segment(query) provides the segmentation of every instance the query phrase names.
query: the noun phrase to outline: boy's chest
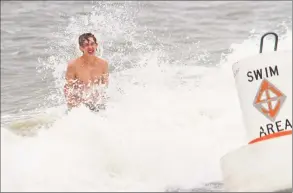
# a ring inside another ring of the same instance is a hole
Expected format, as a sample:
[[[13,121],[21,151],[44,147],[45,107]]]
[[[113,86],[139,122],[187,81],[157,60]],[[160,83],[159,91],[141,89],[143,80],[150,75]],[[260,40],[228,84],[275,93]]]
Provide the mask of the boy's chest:
[[[77,79],[78,77],[79,81],[81,81],[85,83],[91,82],[95,82],[100,79],[103,73],[102,69],[97,67],[81,67],[77,69]]]

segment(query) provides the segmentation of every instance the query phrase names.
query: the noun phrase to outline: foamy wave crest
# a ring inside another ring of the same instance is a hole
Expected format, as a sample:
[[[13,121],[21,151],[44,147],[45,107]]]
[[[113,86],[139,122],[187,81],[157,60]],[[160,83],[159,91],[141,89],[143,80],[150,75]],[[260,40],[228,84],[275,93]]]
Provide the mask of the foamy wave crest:
[[[91,13],[85,15],[77,16],[70,18],[68,26],[60,26],[54,34],[52,41],[48,42],[48,47],[47,52],[52,53],[50,57],[44,58],[39,58],[39,62],[38,71],[44,79],[51,80],[52,75],[55,82],[51,83],[53,90],[48,97],[46,106],[59,105],[64,103],[64,100],[62,87],[64,84],[64,77],[68,62],[69,61],[81,55],[78,44],[78,36],[86,32],[91,32],[97,37],[98,45],[98,56],[105,58],[106,60],[110,62],[110,70],[113,71],[122,70],[130,66],[135,66],[138,58],[137,55],[132,52],[144,54],[146,50],[150,50],[150,47],[144,45],[146,44],[145,40],[141,41],[135,40],[138,34],[136,25],[134,21],[136,15],[140,7],[140,2],[95,2],[96,5],[93,5]],[[145,36],[139,36],[143,38],[149,33],[146,29]]]

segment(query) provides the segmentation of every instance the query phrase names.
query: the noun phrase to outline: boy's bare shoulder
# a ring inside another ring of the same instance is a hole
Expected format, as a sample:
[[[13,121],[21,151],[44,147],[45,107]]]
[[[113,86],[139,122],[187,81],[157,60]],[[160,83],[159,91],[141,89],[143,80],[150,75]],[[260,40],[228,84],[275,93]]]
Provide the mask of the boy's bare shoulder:
[[[75,68],[75,66],[79,63],[80,59],[81,58],[75,58],[77,59],[73,59],[68,62],[68,68]]]
[[[104,59],[97,57],[97,63],[104,66],[108,66],[108,62]]]

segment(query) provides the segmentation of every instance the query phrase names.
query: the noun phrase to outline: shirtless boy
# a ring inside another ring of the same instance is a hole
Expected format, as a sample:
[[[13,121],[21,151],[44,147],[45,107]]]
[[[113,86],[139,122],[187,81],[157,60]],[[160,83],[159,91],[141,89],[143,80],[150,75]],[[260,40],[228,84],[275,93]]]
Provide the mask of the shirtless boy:
[[[108,85],[108,62],[96,56],[95,55],[98,45],[98,44],[94,35],[90,33],[86,33],[79,36],[79,47],[83,54],[82,56],[69,62],[67,68],[65,77],[66,81],[64,88],[64,92],[67,104],[69,110],[75,107],[77,107],[83,104],[89,108],[94,111],[98,111],[97,103],[101,96],[96,87],[102,85],[100,84]]]

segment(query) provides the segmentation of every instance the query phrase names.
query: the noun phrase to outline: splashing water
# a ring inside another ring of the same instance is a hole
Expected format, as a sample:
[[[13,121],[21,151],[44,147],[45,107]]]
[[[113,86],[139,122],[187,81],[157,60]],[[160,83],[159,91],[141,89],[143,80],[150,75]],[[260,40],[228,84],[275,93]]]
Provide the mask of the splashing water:
[[[53,72],[56,91],[48,99],[50,105],[57,105],[56,111],[64,111],[64,101],[61,90],[66,63],[69,59],[78,55],[74,41],[79,34],[84,31],[90,31],[100,35],[99,40],[108,41],[101,43],[102,47],[109,49],[102,54],[111,62],[111,74],[108,94],[110,98],[106,110],[97,114],[89,112],[85,107],[75,109],[66,115],[59,116],[48,128],[39,130],[37,136],[29,138],[14,135],[5,129],[1,129],[2,166],[1,181],[3,191],[163,191],[175,189],[191,189],[202,187],[207,183],[221,181],[221,175],[219,165],[219,159],[227,152],[246,143],[240,108],[234,82],[231,65],[236,61],[258,53],[259,45],[259,36],[251,37],[240,44],[232,44],[230,53],[224,56],[217,67],[207,67],[196,65],[175,65],[184,61],[171,61],[161,45],[154,47],[147,41],[138,40],[135,24],[133,19],[135,14],[130,11],[131,4],[110,4],[118,10],[114,15],[106,4],[100,3],[90,15],[72,19],[65,32],[56,34],[56,39],[61,40],[50,48],[57,50],[58,55],[40,61],[43,66],[42,72]],[[292,32],[288,31],[281,38],[279,45],[279,50],[292,49]],[[268,39],[267,44],[268,49],[274,43]],[[147,32],[142,38],[150,36],[151,32]]]

